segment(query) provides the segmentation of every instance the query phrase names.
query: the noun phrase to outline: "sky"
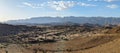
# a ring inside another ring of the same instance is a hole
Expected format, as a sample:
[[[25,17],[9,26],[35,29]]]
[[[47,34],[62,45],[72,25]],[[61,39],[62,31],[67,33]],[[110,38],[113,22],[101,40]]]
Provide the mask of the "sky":
[[[120,0],[0,0],[0,22],[8,21],[9,20],[24,19],[28,19],[32,17],[38,17],[49,16],[53,17],[58,16],[64,17],[62,16],[83,16],[90,17],[94,16],[97,17],[95,16],[110,17],[120,17]]]

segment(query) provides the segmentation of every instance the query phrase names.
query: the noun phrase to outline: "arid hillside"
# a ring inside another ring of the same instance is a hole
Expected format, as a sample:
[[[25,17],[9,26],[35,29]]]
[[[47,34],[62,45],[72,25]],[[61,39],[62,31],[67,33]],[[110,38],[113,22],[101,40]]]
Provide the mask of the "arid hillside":
[[[0,24],[0,53],[118,53],[120,52],[118,46],[120,46],[120,37],[119,33],[120,31],[120,27],[116,25],[101,26],[96,24],[90,24],[86,23],[88,24],[72,25],[66,25],[44,26],[39,25],[35,26],[16,25],[2,24]]]
[[[30,27],[23,25],[14,25],[4,24],[0,24],[0,36],[5,36],[14,35],[20,33],[21,33],[25,32],[23,33],[28,32],[38,30],[40,30],[40,28],[33,27],[35,26]]]

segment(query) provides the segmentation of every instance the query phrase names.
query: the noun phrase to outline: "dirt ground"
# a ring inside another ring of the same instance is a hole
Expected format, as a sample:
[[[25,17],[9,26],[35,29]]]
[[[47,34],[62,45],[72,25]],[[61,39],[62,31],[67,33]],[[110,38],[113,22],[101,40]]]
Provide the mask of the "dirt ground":
[[[63,41],[55,43],[51,43],[37,44],[32,44],[32,45],[27,47],[27,48],[21,46],[17,44],[11,44],[6,47],[7,48],[2,48],[0,49],[0,53],[120,53],[120,38],[119,38],[120,36],[118,35],[97,35],[93,36],[83,37],[78,37],[74,39],[67,41]]]

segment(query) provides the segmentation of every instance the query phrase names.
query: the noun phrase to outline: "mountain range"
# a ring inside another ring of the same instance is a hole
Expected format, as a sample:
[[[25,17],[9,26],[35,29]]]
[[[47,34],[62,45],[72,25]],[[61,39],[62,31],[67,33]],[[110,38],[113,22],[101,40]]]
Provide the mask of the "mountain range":
[[[25,19],[15,20],[10,20],[5,23],[10,24],[20,24],[18,25],[22,24],[20,25],[25,24],[59,24],[70,23],[74,23],[83,24],[87,23],[94,24],[104,25],[109,24],[114,24],[112,25],[116,24],[120,24],[120,17],[80,17],[70,16],[68,17],[33,17],[29,19]]]

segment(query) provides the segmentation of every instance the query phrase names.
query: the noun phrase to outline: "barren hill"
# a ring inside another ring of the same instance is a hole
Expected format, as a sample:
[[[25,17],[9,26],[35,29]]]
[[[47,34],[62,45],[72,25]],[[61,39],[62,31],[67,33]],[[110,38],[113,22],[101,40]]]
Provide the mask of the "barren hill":
[[[85,23],[87,24],[68,25],[44,26],[30,26],[20,25],[16,25],[0,24],[0,53],[6,53],[4,52],[13,53],[31,53],[59,53],[57,52],[62,53],[102,53],[118,53],[120,52],[119,50],[120,48],[118,47],[120,43],[119,41],[120,39],[119,30],[120,32],[120,27],[116,25],[114,26],[100,26],[96,24],[91,24]],[[3,30],[6,29],[8,30]]]

